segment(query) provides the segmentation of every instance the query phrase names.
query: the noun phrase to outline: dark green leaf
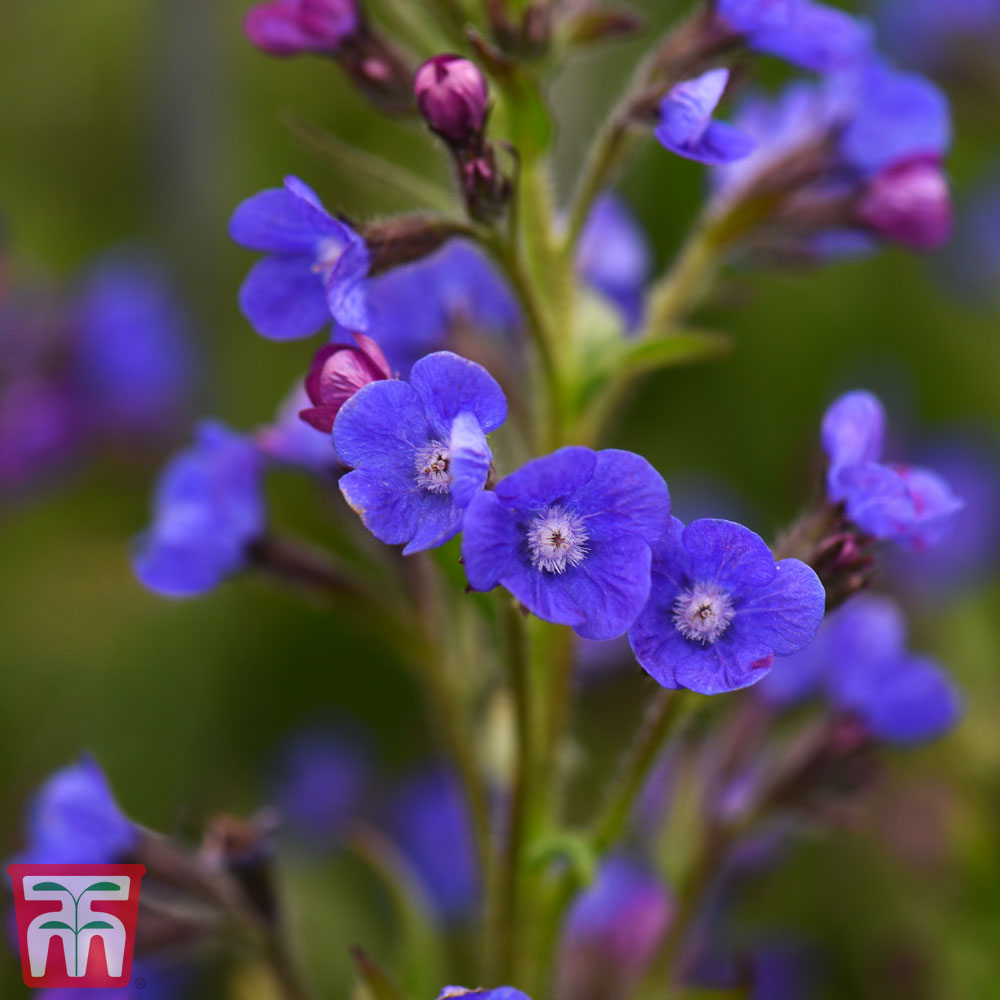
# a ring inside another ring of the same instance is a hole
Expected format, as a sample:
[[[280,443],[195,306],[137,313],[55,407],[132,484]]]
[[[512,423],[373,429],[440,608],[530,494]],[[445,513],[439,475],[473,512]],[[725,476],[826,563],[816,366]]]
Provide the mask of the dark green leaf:
[[[62,891],[69,892],[70,890],[66,887],[58,883],[50,881],[38,883],[32,888],[37,891]]]
[[[113,925],[105,921],[96,920],[88,923],[81,928],[81,930],[96,929],[113,929]]]
[[[114,882],[105,881],[91,884],[84,892],[97,891],[121,891],[122,886]]]
[[[67,924],[61,921],[54,920],[52,921],[47,921],[41,925],[41,929],[59,929],[72,930],[72,928]]]

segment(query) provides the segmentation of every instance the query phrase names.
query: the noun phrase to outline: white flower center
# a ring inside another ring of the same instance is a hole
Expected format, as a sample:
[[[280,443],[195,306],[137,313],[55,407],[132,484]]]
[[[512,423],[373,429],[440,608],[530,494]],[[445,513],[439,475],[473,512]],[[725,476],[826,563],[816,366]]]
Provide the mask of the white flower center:
[[[341,239],[334,237],[328,237],[318,242],[316,246],[316,258],[312,268],[313,272],[320,273],[333,269],[336,265],[345,248],[345,244]]]
[[[672,617],[675,626],[686,639],[700,642],[707,645],[715,642],[726,632],[735,614],[730,596],[715,583],[695,585],[681,594],[674,602]]]
[[[415,465],[417,485],[432,493],[443,494],[449,493],[453,478],[450,469],[450,456],[448,448],[443,442],[435,440],[416,452]]]
[[[569,567],[575,567],[581,563],[589,551],[587,544],[589,537],[582,518],[557,506],[552,506],[546,513],[531,520],[528,525],[527,538],[532,565],[543,571],[561,574]]]

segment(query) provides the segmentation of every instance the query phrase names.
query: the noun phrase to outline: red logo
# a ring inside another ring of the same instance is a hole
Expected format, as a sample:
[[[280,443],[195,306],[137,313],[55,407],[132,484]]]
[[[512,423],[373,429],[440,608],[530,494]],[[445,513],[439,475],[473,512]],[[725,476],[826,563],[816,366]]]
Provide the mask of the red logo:
[[[142,865],[37,865],[13,864],[6,868],[13,881],[17,927],[24,982],[27,986],[52,988],[123,987],[130,983],[141,880],[146,868]]]

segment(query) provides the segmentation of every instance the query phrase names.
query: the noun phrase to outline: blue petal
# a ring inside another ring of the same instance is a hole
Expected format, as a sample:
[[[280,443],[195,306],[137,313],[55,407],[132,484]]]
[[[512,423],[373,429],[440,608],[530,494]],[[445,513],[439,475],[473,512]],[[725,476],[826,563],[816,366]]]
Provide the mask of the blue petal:
[[[133,557],[133,568],[137,578],[148,589],[167,597],[190,597],[206,593],[222,582],[226,575],[238,568],[238,562],[227,549],[218,549],[207,541],[197,545],[166,542],[147,532],[138,542]]]
[[[451,496],[431,493],[421,496],[420,514],[419,524],[409,542],[403,550],[403,555],[409,555],[445,544],[461,530],[463,521],[463,512],[454,502]]]
[[[304,255],[314,256],[317,243],[325,237],[338,231],[338,223],[324,210],[313,192],[295,178],[288,178],[285,187],[264,190],[241,203],[232,216],[229,229],[231,238],[237,243],[249,249],[270,253]]]
[[[941,736],[955,725],[962,712],[961,699],[957,690],[947,675],[933,661],[923,658],[909,658],[900,662],[896,668],[883,677],[878,689],[863,710],[863,715],[874,736],[889,743],[908,745],[924,742]]]
[[[683,531],[683,545],[689,559],[689,572],[693,582],[701,583],[716,582],[736,596],[745,589],[768,586],[775,578],[776,568],[771,550],[757,534],[737,523],[720,519],[700,519],[690,523]]]
[[[729,163],[741,160],[747,157],[753,152],[757,145],[754,139],[734,126],[720,121],[711,121],[707,127],[699,144],[697,155],[692,157],[700,162],[713,165]]]
[[[801,650],[812,640],[823,618],[826,598],[824,589],[813,569],[797,559],[785,559],[778,563],[773,580],[766,586],[743,597],[736,612],[733,627],[737,625],[748,635],[778,656],[786,656]]]
[[[881,402],[871,393],[864,391],[854,391],[841,396],[827,409],[822,422],[822,443],[830,462],[830,475],[831,481],[843,466],[879,461],[882,452],[885,421],[885,413]],[[831,496],[836,500],[843,497]]]
[[[497,484],[496,495],[504,505],[523,511],[535,511],[565,501],[592,478],[597,462],[597,455],[592,449],[576,446],[570,446],[529,462]]]
[[[656,135],[668,148],[692,148],[698,145],[712,116],[724,93],[729,79],[729,70],[724,68],[710,70],[697,78],[676,84],[662,101],[660,109],[661,120]]]
[[[360,332],[369,329],[368,284],[366,280],[370,264],[370,253],[364,241],[346,226],[338,223],[347,246],[340,255],[333,269],[325,276],[324,281],[328,308],[335,320],[349,331]]]
[[[469,584],[473,589],[483,591],[490,590],[506,578],[517,572],[520,565],[519,552],[525,543],[518,527],[516,515],[502,504],[495,492],[480,492],[472,499],[464,519],[462,541],[462,557]]]
[[[461,509],[468,507],[475,495],[483,489],[487,480],[492,459],[492,454],[478,419],[472,413],[464,412],[458,415],[453,423],[449,442],[450,470],[452,476],[451,495],[454,504]]]
[[[947,482],[934,471],[917,467],[898,467],[894,470],[900,475],[913,505],[913,521],[903,532],[899,540],[913,551],[922,552],[938,545],[950,535],[958,514],[965,506],[964,500],[956,496]]]
[[[287,340],[308,337],[330,323],[331,317],[320,276],[313,271],[312,257],[293,256],[289,257],[267,257],[254,265],[240,289],[239,300],[241,310],[256,330],[265,337],[275,340]]]
[[[413,366],[410,381],[422,399],[430,423],[438,437],[446,439],[450,434],[453,421],[462,411],[474,415],[485,433],[490,433],[502,425],[507,415],[506,399],[499,383],[480,365],[446,350],[426,356]]]
[[[868,22],[851,16],[845,12],[822,4],[801,1],[790,6],[793,13],[784,24],[763,24],[749,35],[749,44],[753,49],[776,56],[801,67],[821,72],[829,72],[856,64],[868,55],[873,46],[873,31]]]

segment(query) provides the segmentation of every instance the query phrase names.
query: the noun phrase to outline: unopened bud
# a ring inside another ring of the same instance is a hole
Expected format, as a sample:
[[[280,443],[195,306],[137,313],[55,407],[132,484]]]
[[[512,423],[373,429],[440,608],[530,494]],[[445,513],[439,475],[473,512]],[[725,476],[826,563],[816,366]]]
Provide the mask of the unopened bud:
[[[419,109],[432,130],[454,144],[463,146],[483,131],[488,107],[489,93],[485,77],[474,63],[456,55],[444,54],[433,57],[421,66],[414,79],[414,91]]]
[[[933,250],[944,244],[951,233],[952,213],[949,188],[940,164],[935,158],[923,158],[899,163],[874,176],[856,209],[856,218],[882,237],[915,250]]]

